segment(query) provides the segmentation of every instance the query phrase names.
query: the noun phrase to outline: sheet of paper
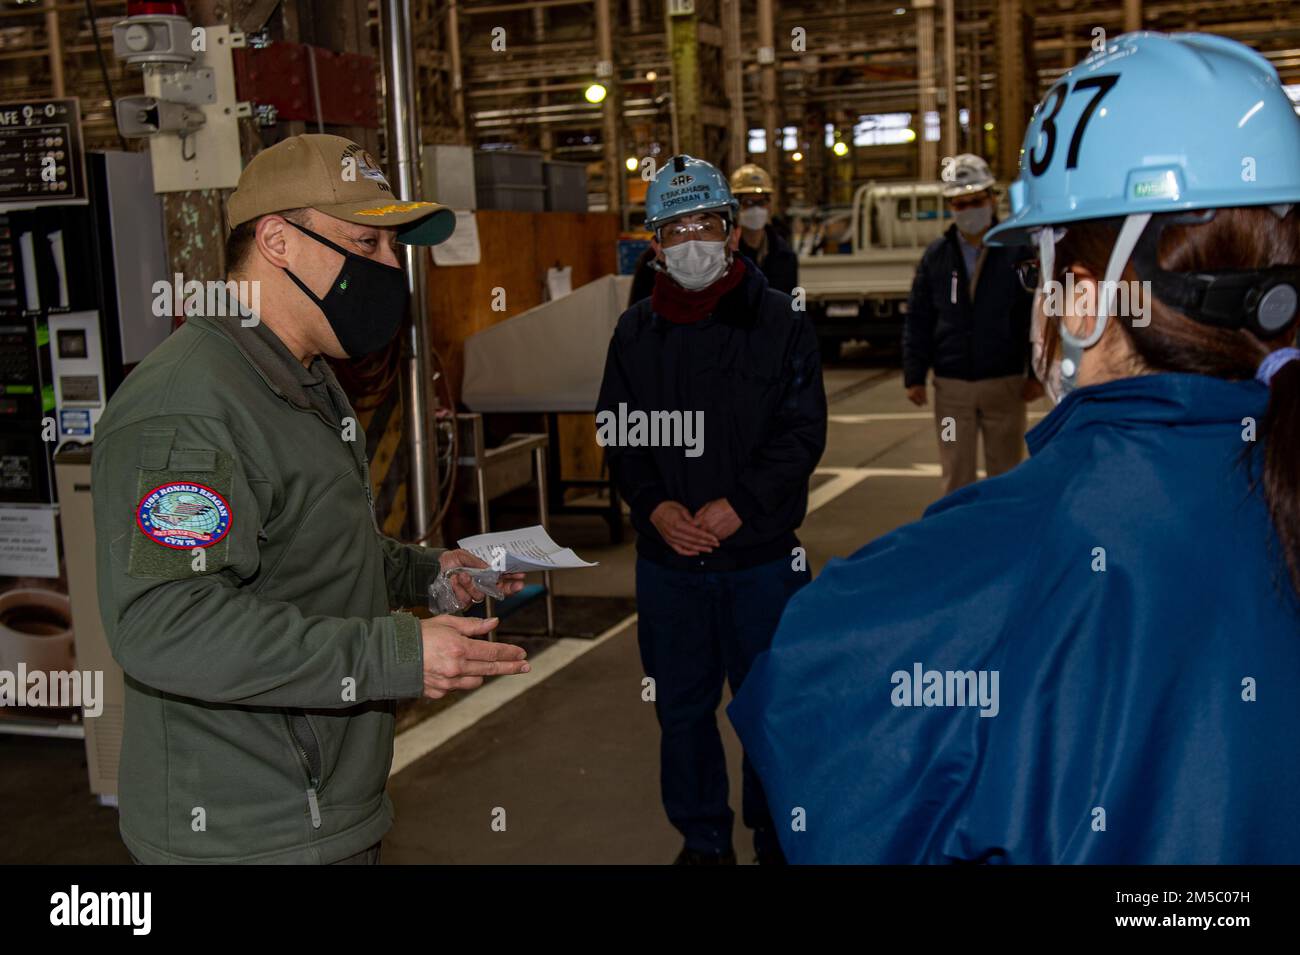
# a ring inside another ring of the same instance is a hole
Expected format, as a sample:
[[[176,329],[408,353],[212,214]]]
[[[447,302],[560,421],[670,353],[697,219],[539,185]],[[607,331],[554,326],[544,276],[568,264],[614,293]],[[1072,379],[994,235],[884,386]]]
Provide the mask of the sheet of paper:
[[[477,222],[474,212],[457,210],[455,228],[452,234],[446,241],[432,247],[433,261],[439,266],[476,265],[480,263],[481,253]]]
[[[568,266],[547,268],[547,286],[550,300],[555,300],[572,293],[572,268]]]
[[[579,568],[597,566],[580,558],[570,549],[562,547],[551,539],[543,527],[537,525],[515,530],[482,534],[461,539],[458,546],[481,558],[491,566],[508,572]]]
[[[55,522],[55,508],[47,505],[2,505],[0,509],[0,576],[59,578],[59,569]]]

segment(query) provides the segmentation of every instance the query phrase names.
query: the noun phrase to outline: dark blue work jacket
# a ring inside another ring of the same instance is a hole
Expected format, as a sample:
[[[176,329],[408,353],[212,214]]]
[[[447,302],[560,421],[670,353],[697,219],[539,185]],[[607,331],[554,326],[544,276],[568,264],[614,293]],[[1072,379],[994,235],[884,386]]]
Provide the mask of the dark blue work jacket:
[[[922,519],[879,538],[847,559],[835,560],[790,602],[769,652],[760,657],[728,712],[763,781],[785,852],[793,862],[929,863],[963,860],[1028,863],[1300,863],[1300,705],[1300,603],[1292,590],[1262,494],[1249,483],[1260,467],[1262,443],[1246,440],[1267,406],[1264,386],[1185,374],[1159,374],[1110,382],[1072,392],[1027,438],[1032,457],[1008,474],[964,488],[934,504]]]

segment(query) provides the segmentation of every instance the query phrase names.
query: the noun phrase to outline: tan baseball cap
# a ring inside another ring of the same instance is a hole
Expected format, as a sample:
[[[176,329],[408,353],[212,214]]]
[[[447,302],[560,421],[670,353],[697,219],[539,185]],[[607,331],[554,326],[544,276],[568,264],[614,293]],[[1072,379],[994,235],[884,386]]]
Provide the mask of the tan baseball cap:
[[[236,188],[227,201],[227,218],[231,228],[266,214],[307,207],[351,223],[398,229],[398,240],[409,245],[435,245],[447,239],[456,227],[453,210],[433,201],[403,201],[396,197],[377,162],[361,145],[342,137],[325,134],[301,134],[282,141],[258,153],[243,170]]]

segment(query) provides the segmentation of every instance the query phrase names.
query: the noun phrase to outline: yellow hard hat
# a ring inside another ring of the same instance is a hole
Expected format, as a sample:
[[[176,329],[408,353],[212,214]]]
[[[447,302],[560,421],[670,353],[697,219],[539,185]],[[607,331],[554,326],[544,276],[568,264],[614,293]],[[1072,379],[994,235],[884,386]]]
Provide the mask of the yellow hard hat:
[[[768,172],[756,164],[746,163],[737,168],[730,176],[730,189],[733,195],[756,194],[770,194],[774,192],[772,180]]]

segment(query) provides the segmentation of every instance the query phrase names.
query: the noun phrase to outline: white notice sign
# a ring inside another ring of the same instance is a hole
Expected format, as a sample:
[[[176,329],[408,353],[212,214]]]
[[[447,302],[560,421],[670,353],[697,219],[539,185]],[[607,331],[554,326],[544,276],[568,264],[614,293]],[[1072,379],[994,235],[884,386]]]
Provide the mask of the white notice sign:
[[[432,248],[432,254],[435,265],[441,266],[478,265],[481,258],[480,244],[475,215],[473,211],[455,211],[456,223],[454,231],[448,239]]]
[[[55,523],[55,507],[48,505],[22,505],[0,504],[0,576],[59,578],[59,573]]]

